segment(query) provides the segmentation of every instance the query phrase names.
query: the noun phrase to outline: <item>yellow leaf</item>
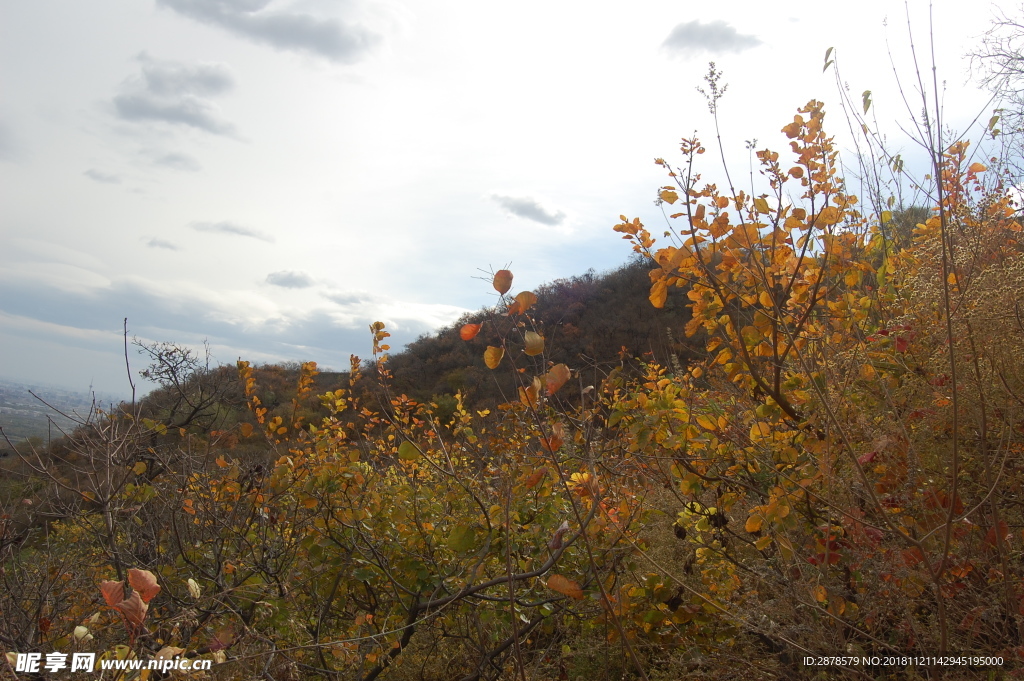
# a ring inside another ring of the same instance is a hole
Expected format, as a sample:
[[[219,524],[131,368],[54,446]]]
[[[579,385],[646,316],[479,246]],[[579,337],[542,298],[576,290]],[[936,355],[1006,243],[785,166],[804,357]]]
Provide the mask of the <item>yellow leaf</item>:
[[[765,214],[770,212],[770,208],[767,202],[764,198],[755,198],[753,203],[756,212]]]
[[[499,365],[504,355],[504,349],[500,347],[488,346],[488,347],[484,354],[484,360],[487,367],[493,370]]]
[[[494,276],[492,284],[495,290],[497,290],[501,295],[507,293],[511,287],[513,278],[513,274],[508,270],[503,270],[498,271]]]
[[[132,469],[135,475],[141,476],[147,470],[147,466],[145,462],[140,461],[135,464]]]
[[[584,596],[583,592],[578,583],[563,576],[556,574],[552,574],[549,578],[547,584],[548,588],[554,591],[570,597],[576,600],[582,600]]]
[[[649,300],[655,308],[663,308],[667,298],[667,282],[665,279],[661,279],[652,284]]]
[[[983,172],[987,170],[986,166],[979,162],[975,162],[968,168],[969,172],[974,173],[978,173]]]
[[[957,277],[955,273],[950,273],[947,278],[947,283],[951,285],[956,285],[957,283]]]
[[[525,353],[529,356],[535,356],[544,352],[544,338],[535,332],[531,331],[527,331],[524,335],[525,343]]]
[[[755,442],[769,437],[771,433],[771,428],[767,423],[761,422],[755,422],[752,426],[750,432],[750,439]]]
[[[697,423],[702,427],[708,430],[713,431],[717,429],[717,424],[714,420],[707,416],[703,414],[696,417]]]
[[[758,298],[758,302],[764,307],[770,309],[774,307],[774,302],[770,294],[765,291],[761,291]]]
[[[244,423],[239,426],[240,434],[241,432],[242,436],[247,438],[251,436],[253,431],[253,426],[249,423]]]
[[[755,548],[758,550],[763,550],[769,546],[772,540],[771,535],[765,535],[757,540],[755,543]]]
[[[678,195],[675,191],[670,188],[665,188],[660,191],[659,195],[661,200],[671,204],[675,203],[678,199]]]
[[[819,227],[823,225],[832,225],[837,223],[841,218],[841,213],[835,206],[827,206],[819,213],[817,221]]]
[[[750,533],[755,533],[759,531],[763,523],[763,518],[758,514],[754,514],[749,516],[745,524],[745,530]]]
[[[822,603],[827,599],[827,591],[824,586],[820,585],[816,585],[813,590],[813,594],[816,601]]]

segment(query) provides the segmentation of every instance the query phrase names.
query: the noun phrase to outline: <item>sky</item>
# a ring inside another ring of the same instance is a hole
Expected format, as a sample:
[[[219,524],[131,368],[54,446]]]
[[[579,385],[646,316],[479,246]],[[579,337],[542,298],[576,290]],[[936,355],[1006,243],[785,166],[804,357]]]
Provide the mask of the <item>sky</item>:
[[[665,220],[653,199],[668,180],[653,158],[679,161],[679,139],[696,131],[709,143],[715,132],[706,103],[695,89],[714,60],[728,85],[719,113],[726,161],[746,173],[749,139],[784,153],[789,147],[779,129],[812,97],[826,103],[826,126],[842,142],[847,125],[833,71],[821,72],[830,46],[855,102],[870,88],[879,124],[913,155],[896,122],[909,120],[893,70],[907,83],[913,74],[907,39],[907,10],[921,58],[928,41],[928,3],[873,0],[796,4],[771,0],[719,3],[655,0],[633,3],[569,0],[504,3],[455,0],[0,0],[0,378],[129,394],[124,343],[124,318],[130,339],[210,348],[214,363],[304,361],[344,370],[350,354],[370,355],[369,323],[385,321],[396,348],[497,300],[484,272],[510,267],[517,290],[626,262],[630,247],[611,229],[621,213],[656,226]],[[963,3],[935,0],[934,36],[947,122],[962,129],[987,106],[988,96],[974,86],[964,57],[991,23],[993,7],[963,12]],[[701,158],[706,180],[721,174],[722,162],[710,153]],[[135,382],[146,361],[131,348],[127,354]]]

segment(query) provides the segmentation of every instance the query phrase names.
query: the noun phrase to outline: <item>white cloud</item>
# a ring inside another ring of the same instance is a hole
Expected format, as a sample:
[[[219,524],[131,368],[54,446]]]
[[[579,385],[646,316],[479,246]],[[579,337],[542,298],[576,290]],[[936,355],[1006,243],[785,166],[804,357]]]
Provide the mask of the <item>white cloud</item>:
[[[381,41],[380,37],[364,27],[335,19],[319,18],[306,13],[267,10],[270,0],[157,0],[158,4],[200,22],[217,26],[255,42],[267,44],[277,49],[307,53],[344,63],[356,62]]]
[[[742,34],[723,20],[714,20],[704,24],[699,19],[676,25],[662,45],[665,50],[681,56],[691,56],[704,52],[713,54],[728,53],[737,53],[760,45],[762,41],[755,36]]]
[[[273,242],[274,238],[258,230],[242,226],[226,221],[212,223],[210,222],[194,222],[190,224],[193,229],[200,232],[215,233],[238,236],[247,237],[269,242]]]
[[[217,64],[189,64],[167,60],[157,60],[143,53],[138,56],[141,73],[127,79],[113,99],[114,108],[118,117],[125,121],[137,123],[161,123],[192,128],[218,135],[234,135],[235,126],[221,117],[217,108],[210,98],[227,92],[233,88],[234,80],[227,67]]]
[[[307,288],[313,286],[313,278],[304,272],[288,271],[277,271],[267,275],[266,282],[271,285],[286,288]]]
[[[534,199],[529,197],[515,197],[495,194],[490,197],[499,205],[510,213],[519,217],[546,225],[553,226],[561,224],[566,218],[565,213],[559,210],[550,210]]]
[[[116,175],[107,173],[94,169],[88,169],[83,174],[96,182],[108,184],[119,184],[121,181],[120,177]]]

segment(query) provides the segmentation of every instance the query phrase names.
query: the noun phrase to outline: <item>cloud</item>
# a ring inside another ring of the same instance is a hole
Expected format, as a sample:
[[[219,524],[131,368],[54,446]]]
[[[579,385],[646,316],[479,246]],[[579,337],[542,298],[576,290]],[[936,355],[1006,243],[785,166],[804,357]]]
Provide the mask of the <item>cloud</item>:
[[[146,243],[147,246],[153,248],[158,248],[177,251],[179,247],[172,243],[158,238],[151,238]]]
[[[177,153],[168,153],[159,156],[153,159],[153,164],[175,170],[193,172],[200,170],[201,166],[199,162],[192,157],[185,154]]]
[[[362,292],[345,292],[343,293],[324,293],[323,297],[341,306],[348,306],[357,305],[363,303],[370,302],[372,298],[369,294]]]
[[[264,241],[270,242],[274,241],[272,237],[257,230],[242,226],[227,221],[215,222],[217,223],[205,222],[194,222],[189,225],[197,231],[249,237]]]
[[[368,327],[373,320],[383,320],[393,335],[391,345],[396,349],[439,326],[452,322],[467,311],[458,307],[382,300],[341,311],[333,307],[300,311],[243,290],[217,290],[184,282],[157,282],[135,277],[120,278],[98,286],[80,286],[70,290],[53,286],[46,277],[13,279],[0,269],[0,284],[8,295],[0,296],[0,349],[6,333],[21,346],[58,342],[62,356],[86,360],[85,351],[109,354],[110,383],[124,375],[123,340],[120,333],[124,317],[128,318],[129,333],[144,339],[197,345],[208,339],[216,357],[231,361],[238,357],[256,361],[314,360],[323,365],[347,366],[349,354],[367,355],[372,345]]]
[[[121,182],[120,178],[116,175],[105,173],[92,168],[82,173],[96,182],[108,184],[118,184]]]
[[[690,22],[678,24],[671,32],[662,45],[663,49],[681,56],[692,56],[701,52],[720,53],[737,53],[760,45],[762,41],[755,36],[742,34],[722,20],[715,20],[703,25],[698,19]]]
[[[141,74],[130,77],[122,86],[122,91],[112,99],[116,113],[122,120],[136,123],[155,122],[188,127],[219,135],[232,135],[236,129],[231,123],[222,119],[216,107],[208,98],[226,93],[234,86],[233,76],[225,66],[216,64],[189,64],[154,59],[143,53],[137,58],[141,63]]]
[[[380,37],[365,28],[336,19],[322,19],[303,13],[284,11],[264,11],[270,0],[157,0],[157,4],[202,23],[214,25],[253,41],[283,50],[308,53],[342,63],[353,63],[360,59],[380,41]]]
[[[492,195],[491,199],[508,211],[516,216],[550,226],[554,226],[562,223],[566,216],[562,211],[551,212],[534,199],[527,197],[514,197],[499,195]]]
[[[313,285],[313,279],[307,274],[303,272],[287,271],[279,271],[268,274],[266,278],[266,283],[276,286],[286,288],[307,288]]]

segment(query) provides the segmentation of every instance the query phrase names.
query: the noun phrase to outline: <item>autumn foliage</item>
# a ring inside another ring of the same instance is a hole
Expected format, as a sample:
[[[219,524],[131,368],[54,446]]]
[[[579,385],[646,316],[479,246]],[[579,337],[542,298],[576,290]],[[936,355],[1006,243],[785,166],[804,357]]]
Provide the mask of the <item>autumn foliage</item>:
[[[1011,194],[961,142],[937,158],[934,204],[905,240],[891,238],[902,207],[866,208],[845,187],[821,102],[810,101],[783,129],[789,152],[757,151],[765,192],[755,196],[700,181],[701,141],[683,139],[681,168],[659,159],[670,180],[658,193],[673,228],[657,240],[638,218],[614,226],[650,264],[649,302],[658,309],[684,297],[694,361],[619,365],[598,375],[552,357],[554,330],[536,314],[543,301],[534,291],[514,291],[510,270],[491,275],[498,302],[483,318],[452,330],[478,362],[514,387],[494,409],[474,409],[458,391],[448,406],[394,392],[385,325],[372,324],[373,358],[367,365],[354,358],[345,385],[318,393],[316,364],[301,364],[291,399],[272,403],[261,385],[273,372],[238,362],[245,415],[208,430],[195,423],[173,424],[122,408],[77,441],[74,485],[39,460],[63,512],[42,534],[3,544],[0,639],[10,651],[91,649],[110,655],[214,657],[213,678],[338,679],[817,678],[797,661],[805,655],[989,655],[1006,659],[1006,670],[1024,658],[1021,485],[1024,481],[1024,243]],[[935,670],[832,670],[837,676],[923,678]],[[379,384],[373,400],[361,388],[368,372]]]

